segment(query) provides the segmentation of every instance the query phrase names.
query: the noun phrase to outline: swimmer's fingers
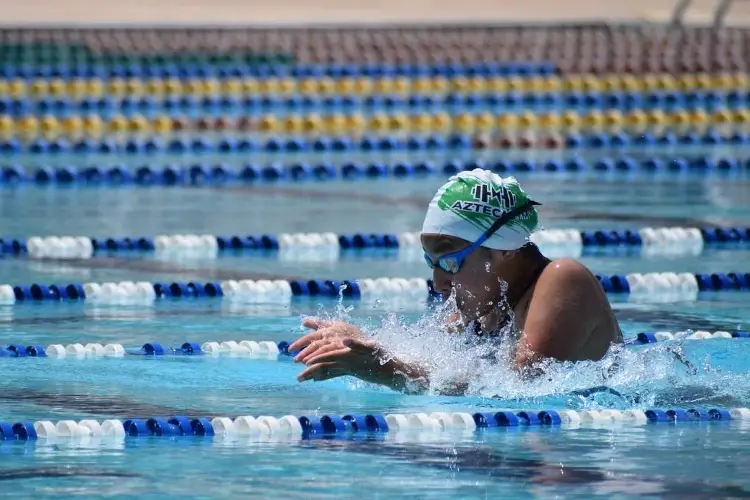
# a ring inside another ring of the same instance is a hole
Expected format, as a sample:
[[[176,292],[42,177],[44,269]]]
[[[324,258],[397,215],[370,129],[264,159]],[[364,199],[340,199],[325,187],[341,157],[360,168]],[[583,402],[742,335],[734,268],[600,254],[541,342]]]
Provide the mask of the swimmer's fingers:
[[[297,379],[300,383],[307,380],[322,381],[346,375],[346,373],[338,363],[332,362],[327,362],[325,363],[318,363],[308,367],[298,375]]]
[[[303,326],[310,329],[317,330],[321,328],[325,328],[331,326],[332,322],[313,317],[307,317],[303,319]]]
[[[298,339],[290,345],[289,344],[288,350],[291,352],[301,351],[308,347],[314,342],[319,341],[323,339],[325,335],[325,331],[315,331],[307,334]]]
[[[328,362],[336,362],[355,371],[367,367],[371,366],[378,355],[379,350],[379,346],[376,342],[370,341],[364,341],[357,339],[345,339],[345,340],[328,344],[321,347],[312,354],[306,357],[305,364],[310,365]]]
[[[295,358],[295,362],[299,362],[307,364],[311,358],[319,354],[342,348],[343,346],[340,342],[327,340],[320,340],[312,343],[300,352]]]

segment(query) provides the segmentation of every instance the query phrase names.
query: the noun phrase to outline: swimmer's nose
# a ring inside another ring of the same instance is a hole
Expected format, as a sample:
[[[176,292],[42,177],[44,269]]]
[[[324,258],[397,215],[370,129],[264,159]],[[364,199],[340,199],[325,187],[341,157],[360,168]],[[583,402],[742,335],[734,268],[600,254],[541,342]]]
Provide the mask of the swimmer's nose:
[[[439,268],[437,266],[433,271],[433,286],[436,292],[442,293],[444,299],[447,299],[450,295],[452,291],[452,282],[451,275]]]

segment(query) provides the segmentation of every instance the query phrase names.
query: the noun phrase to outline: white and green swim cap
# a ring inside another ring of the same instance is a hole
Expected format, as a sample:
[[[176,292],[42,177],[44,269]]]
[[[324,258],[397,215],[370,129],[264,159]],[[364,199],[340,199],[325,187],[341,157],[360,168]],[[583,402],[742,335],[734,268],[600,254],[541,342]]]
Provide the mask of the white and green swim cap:
[[[530,200],[514,177],[503,178],[488,170],[476,169],[453,176],[439,189],[429,205],[422,229],[422,234],[438,234],[461,238],[471,242],[476,241],[499,218],[511,211],[527,204]],[[531,207],[528,210],[513,218],[499,228],[482,246],[498,250],[517,250],[529,242],[531,233],[537,229],[538,215],[535,208]]]

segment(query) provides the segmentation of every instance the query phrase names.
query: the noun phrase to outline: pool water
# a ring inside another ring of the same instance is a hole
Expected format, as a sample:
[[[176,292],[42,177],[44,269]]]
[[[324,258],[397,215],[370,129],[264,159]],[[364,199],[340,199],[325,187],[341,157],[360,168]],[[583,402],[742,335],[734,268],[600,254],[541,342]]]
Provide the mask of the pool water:
[[[73,420],[165,416],[305,415],[563,408],[750,407],[746,339],[689,340],[620,348],[600,362],[557,366],[539,380],[520,382],[506,367],[479,364],[458,344],[447,344],[428,328],[438,322],[426,299],[350,302],[331,299],[293,299],[291,304],[249,303],[238,300],[163,300],[147,306],[49,303],[0,306],[0,327],[5,344],[119,343],[132,348],[154,340],[170,346],[187,341],[292,340],[302,335],[301,317],[319,314],[360,324],[404,355],[446,358],[444,372],[472,367],[483,372],[467,396],[405,395],[345,378],[321,383],[296,383],[301,367],[290,358],[266,359],[237,357],[1,358],[3,376],[1,421]],[[674,424],[520,428],[327,439],[264,441],[225,437],[131,438],[119,442],[93,439],[52,442],[0,441],[0,489],[6,497],[114,496],[128,497],[399,498],[593,497],[750,498],[750,480],[745,472],[750,423],[736,421]],[[101,237],[171,234],[247,234],[293,232],[418,232],[429,199],[446,178],[439,175],[421,178],[189,187],[109,188],[44,188],[28,186],[0,189],[0,218],[3,236],[83,235]],[[575,172],[567,173],[528,172],[515,174],[529,194],[544,204],[540,210],[544,228],[614,229],[668,226],[748,226],[750,178],[743,172],[721,175]],[[304,253],[286,257],[262,253],[166,260],[150,255],[109,256],[69,262],[34,260],[5,255],[1,263],[4,283],[216,280],[269,274],[283,278],[358,279],[376,277],[430,277],[420,254],[364,251],[324,260]],[[747,295],[740,292],[704,293],[695,301],[664,302],[653,296],[637,300],[613,296],[611,300],[627,339],[644,330],[732,330],[748,328]],[[701,272],[748,272],[750,247],[727,245],[691,253],[655,254],[605,249],[584,253],[580,259],[596,273]],[[692,366],[677,361],[673,352],[680,352]],[[589,387],[613,388],[587,395]]]

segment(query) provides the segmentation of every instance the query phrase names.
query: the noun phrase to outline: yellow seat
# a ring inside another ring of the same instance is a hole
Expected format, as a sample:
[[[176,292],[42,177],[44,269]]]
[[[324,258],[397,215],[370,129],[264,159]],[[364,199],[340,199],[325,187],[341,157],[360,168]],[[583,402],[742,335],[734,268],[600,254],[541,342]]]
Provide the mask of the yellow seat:
[[[71,97],[77,100],[84,98],[89,96],[88,91],[88,82],[83,79],[77,78],[71,80],[67,82],[66,94]]]
[[[497,124],[500,129],[504,131],[510,129],[514,129],[518,128],[520,120],[518,115],[514,113],[502,113],[497,116]]]
[[[538,120],[539,126],[548,129],[556,129],[560,127],[561,123],[561,117],[558,113],[552,112],[547,113],[543,113],[538,116]]]
[[[450,91],[456,93],[466,93],[470,91],[469,82],[468,78],[461,75],[457,75],[449,80]]]
[[[582,80],[582,86],[584,91],[589,92],[598,92],[602,90],[602,83],[599,78],[593,75],[586,75]]]
[[[605,118],[603,113],[599,111],[590,111],[582,116],[582,124],[584,128],[599,129],[603,126],[605,122]]]
[[[60,134],[60,122],[54,116],[48,115],[44,115],[40,121],[39,119],[39,129],[46,140],[47,139],[56,139]]]
[[[297,134],[302,132],[304,127],[304,120],[302,116],[293,114],[289,115],[283,120],[282,127],[283,132],[290,134]]]
[[[350,94],[354,94],[356,91],[356,80],[350,77],[347,77],[336,80],[336,92],[343,95]]]
[[[298,82],[298,90],[301,94],[308,95],[313,95],[317,93],[318,89],[317,81],[313,79],[305,79]]]
[[[583,77],[579,75],[570,75],[565,77],[564,78],[562,83],[563,85],[563,90],[566,92],[579,92],[583,90],[584,86]]]
[[[369,118],[368,125],[368,129],[380,132],[388,130],[388,123],[389,119],[388,115],[381,113],[375,113]]]
[[[178,79],[174,78],[168,78],[164,82],[165,93],[171,96],[180,96],[186,94],[186,86],[184,82]]]
[[[394,79],[392,84],[393,92],[399,95],[407,95],[411,90],[411,80],[406,77],[401,76]]]
[[[164,79],[153,78],[146,81],[144,85],[144,89],[145,93],[153,97],[162,97],[166,92],[166,85]]]
[[[445,77],[433,77],[432,80],[432,93],[437,94],[443,94],[448,93],[450,88],[450,84],[449,80]]]
[[[281,95],[288,95],[292,94],[296,92],[296,82],[293,78],[285,77],[279,79],[278,84],[278,93]]]
[[[104,128],[104,124],[101,118],[97,115],[88,115],[83,118],[83,127],[84,135],[89,136],[93,138],[98,138],[103,134]]]
[[[433,93],[432,80],[428,78],[418,78],[411,83],[412,92],[416,94],[429,94]]]
[[[468,90],[473,93],[484,93],[487,89],[487,82],[486,77],[476,76],[468,79]]]
[[[15,99],[19,99],[25,97],[27,94],[27,86],[25,81],[17,79],[9,81],[8,94]]]
[[[261,119],[259,123],[259,130],[266,133],[275,132],[279,129],[279,121],[275,116],[271,115],[264,115]]]
[[[242,94],[246,96],[250,96],[259,93],[259,81],[253,78],[248,78],[241,81],[242,90]]]
[[[720,109],[713,112],[709,120],[714,124],[721,125],[728,124],[732,122],[732,114],[729,110],[725,109]]]
[[[530,112],[524,112],[519,115],[518,120],[518,126],[523,129],[535,128],[538,122],[537,117],[534,113]]]
[[[733,78],[732,88],[739,89],[746,89],[750,83],[750,78],[744,73],[738,72],[732,74]]]
[[[373,92],[374,86],[374,82],[371,78],[367,77],[362,77],[354,79],[354,92],[359,95],[369,95]]]
[[[402,113],[392,114],[389,118],[388,125],[389,130],[394,131],[403,131],[408,129],[408,117]]]
[[[274,78],[267,78],[258,80],[258,92],[262,94],[277,94],[279,87],[279,83],[278,79]]]
[[[451,126],[451,117],[448,113],[444,112],[438,112],[431,115],[427,115],[431,120],[431,129],[436,132],[444,132],[448,130]]]
[[[209,95],[213,96],[221,94],[222,82],[215,78],[208,78],[203,81],[203,87],[202,87],[204,95]]]
[[[133,134],[138,135],[144,135],[149,132],[150,124],[148,120],[144,116],[140,115],[132,115],[128,120],[128,131]]]
[[[556,76],[549,76],[543,79],[544,85],[543,90],[547,92],[555,93],[563,91],[563,82],[560,77]]]
[[[104,95],[105,88],[103,80],[96,78],[98,79],[92,79],[87,81],[86,88],[86,95],[93,98],[100,98]]]
[[[234,96],[239,96],[243,94],[243,90],[242,81],[237,78],[228,78],[220,82],[221,86],[220,91],[223,95]]]
[[[182,81],[182,86],[183,94],[197,97],[201,95],[203,91],[203,84],[202,80],[196,79],[190,79]]]
[[[126,83],[124,79],[116,78],[106,81],[105,86],[105,93],[109,96],[120,98],[124,96],[126,92]]]
[[[409,124],[410,130],[418,132],[427,132],[431,130],[432,124],[432,117],[426,114],[422,113],[418,113],[409,116]]]
[[[28,86],[28,91],[31,96],[38,98],[46,96],[49,92],[49,88],[47,80],[41,79],[37,79],[30,82]]]
[[[476,124],[474,115],[467,113],[460,113],[454,117],[453,124],[453,128],[454,128],[463,132],[470,132],[474,130]]]
[[[663,127],[667,122],[667,118],[664,112],[660,110],[651,110],[646,113],[647,121],[648,125],[655,127]]]
[[[652,73],[647,73],[641,77],[642,89],[646,91],[654,91],[658,90],[660,84],[659,79],[659,75]]]
[[[346,132],[347,124],[347,117],[340,113],[335,113],[328,115],[324,118],[324,122],[326,130],[330,133],[335,134],[340,134]]]
[[[304,117],[302,125],[304,133],[313,134],[318,133],[324,130],[324,123],[322,118],[318,113],[314,113],[308,115]]]
[[[645,90],[645,84],[643,78],[637,78],[631,75],[621,75],[621,87],[623,91],[638,92]]]
[[[30,139],[38,137],[40,130],[40,122],[38,118],[34,116],[26,116],[19,119],[15,124],[16,133],[21,136],[27,139]]]
[[[84,123],[82,117],[77,115],[73,115],[64,119],[61,123],[61,128],[62,132],[66,137],[73,138],[79,138],[83,136],[84,130]]]
[[[734,80],[732,75],[728,73],[718,73],[710,76],[711,80],[711,87],[714,89],[727,90],[733,87]]]
[[[750,123],[750,110],[746,109],[737,109],[732,111],[732,122],[739,124],[746,124]]]
[[[633,110],[625,115],[625,123],[629,128],[633,128],[637,130],[642,130],[647,126],[648,122],[648,118],[643,110]]]
[[[657,83],[657,89],[663,91],[667,91],[674,90],[678,89],[678,83],[676,79],[672,75],[668,74],[662,74],[658,76]]]
[[[690,119],[690,124],[697,127],[703,127],[708,124],[709,120],[709,116],[705,111],[701,110],[694,110],[689,113]]]
[[[671,126],[678,127],[684,127],[690,124],[690,116],[688,112],[679,110],[681,111],[674,111],[668,114],[667,115],[667,124]]]
[[[582,117],[577,112],[573,111],[567,111],[562,114],[561,120],[563,129],[569,130],[570,129],[579,129],[582,124]]]
[[[364,119],[361,115],[357,114],[353,114],[349,115],[345,115],[344,120],[344,125],[348,133],[356,132],[362,132],[365,128],[366,124]]]
[[[510,92],[523,92],[527,91],[527,83],[525,79],[517,76],[507,78],[507,90]]]
[[[529,91],[535,93],[546,92],[546,79],[543,77],[532,77],[527,79],[527,83],[526,85]]]
[[[486,112],[476,114],[475,119],[475,125],[476,129],[480,131],[485,132],[491,131],[495,129],[496,122],[495,117],[492,113]]]
[[[394,81],[393,79],[386,77],[380,77],[382,78],[375,79],[373,83],[373,92],[377,94],[388,94],[392,93],[394,89],[393,85]]]
[[[5,96],[10,94],[10,85],[9,81],[4,79],[0,79],[0,96]]]
[[[118,135],[126,133],[128,131],[129,125],[128,120],[124,116],[120,115],[114,115],[107,123],[107,132]]]
[[[336,90],[336,83],[333,79],[328,77],[324,77],[317,80],[317,87],[316,92],[322,95],[326,95],[326,96],[334,94]]]
[[[152,120],[151,127],[154,133],[158,135],[168,135],[172,133],[173,129],[173,121],[170,117],[163,115],[158,115]]]
[[[620,111],[615,109],[606,111],[603,116],[604,120],[604,125],[611,129],[619,129],[624,125],[625,121],[624,114]]]
[[[4,139],[9,139],[15,134],[16,130],[16,126],[13,120],[10,116],[6,115],[0,115],[0,137]]]
[[[706,73],[699,73],[695,75],[696,88],[703,90],[710,90],[712,86],[711,75]]]
[[[621,89],[621,80],[619,75],[615,74],[608,74],[601,77],[601,82],[602,90],[608,92],[615,92]]]
[[[130,78],[125,81],[125,85],[126,93],[133,96],[140,96],[144,95],[145,91],[145,87],[143,81],[137,78]]]
[[[680,90],[687,91],[691,90],[696,88],[696,79],[695,75],[691,73],[681,74],[677,77],[677,83]]]

